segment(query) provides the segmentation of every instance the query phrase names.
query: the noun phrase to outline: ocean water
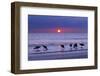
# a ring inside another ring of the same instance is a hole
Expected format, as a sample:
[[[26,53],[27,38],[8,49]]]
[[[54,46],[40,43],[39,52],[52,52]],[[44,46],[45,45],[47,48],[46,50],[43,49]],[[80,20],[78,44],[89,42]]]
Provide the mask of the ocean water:
[[[31,40],[62,40],[75,39],[86,39],[87,37],[87,33],[29,33],[28,35],[28,39]]]
[[[49,60],[64,59],[74,59],[78,58],[79,59],[88,58],[88,40],[87,36],[88,37],[87,33],[29,33],[28,36],[28,59],[29,61],[34,60]],[[47,48],[47,51],[43,46],[44,44]],[[40,48],[34,49],[35,47],[39,46],[40,46]],[[74,47],[74,44],[77,44],[77,47]],[[84,44],[84,46],[81,46],[80,43]],[[64,48],[61,47],[61,45],[64,45]],[[72,44],[72,47],[69,45]]]

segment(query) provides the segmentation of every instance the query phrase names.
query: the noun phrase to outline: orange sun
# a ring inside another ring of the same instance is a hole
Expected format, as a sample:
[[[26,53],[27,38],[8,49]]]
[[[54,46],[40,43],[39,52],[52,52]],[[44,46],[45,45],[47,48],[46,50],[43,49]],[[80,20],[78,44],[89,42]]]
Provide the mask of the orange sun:
[[[59,29],[56,31],[59,33],[62,31]]]

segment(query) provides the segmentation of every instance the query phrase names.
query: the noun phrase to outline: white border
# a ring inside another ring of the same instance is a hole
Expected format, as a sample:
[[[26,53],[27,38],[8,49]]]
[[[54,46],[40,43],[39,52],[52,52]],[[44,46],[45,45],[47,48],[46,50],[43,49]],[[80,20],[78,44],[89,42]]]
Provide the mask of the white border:
[[[20,68],[21,70],[34,69],[50,68],[68,67],[83,66],[87,66],[94,65],[94,11],[82,10],[78,10],[74,9],[76,10],[70,9],[62,9],[48,8],[32,7],[21,7],[20,10],[20,18],[21,16],[20,23],[20,32],[21,30],[20,39],[21,41],[20,42],[21,46],[20,44]],[[37,61],[28,61],[28,46],[27,48],[28,44],[28,19],[27,21],[28,17],[28,14],[41,15],[51,15],[66,16],[77,16],[88,17],[88,58],[86,59],[73,59],[57,60],[53,60]]]

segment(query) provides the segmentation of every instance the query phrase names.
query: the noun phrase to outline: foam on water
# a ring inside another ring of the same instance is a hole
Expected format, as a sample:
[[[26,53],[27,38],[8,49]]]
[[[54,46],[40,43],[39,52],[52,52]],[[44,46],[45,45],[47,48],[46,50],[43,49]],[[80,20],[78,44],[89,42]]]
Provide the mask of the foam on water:
[[[41,60],[42,57],[42,60],[48,59],[48,58],[49,57],[49,58],[50,59],[49,55],[53,56],[51,55],[55,55],[54,58],[52,58],[51,59],[54,59],[56,58],[57,54],[60,54],[55,51],[59,51],[57,52],[62,51],[63,51],[65,52],[71,50],[76,50],[76,51],[80,50],[78,53],[76,54],[78,55],[73,55],[77,52],[73,51],[74,53],[71,58],[74,56],[81,58],[85,57],[83,58],[86,58],[87,57],[87,51],[88,46],[87,39],[88,41],[87,36],[88,38],[87,33],[30,33],[28,36],[28,54],[29,54],[28,56],[29,60],[37,60],[35,59],[40,60]],[[77,49],[73,48],[72,48],[68,45],[71,43],[77,43],[78,45]],[[47,46],[48,50],[47,51],[42,47],[41,47],[38,49],[34,49],[35,46],[41,46],[43,45]],[[45,58],[43,54],[40,54],[36,55],[36,53],[41,53],[43,52],[44,54],[44,51],[46,55],[45,55],[47,58],[46,58]],[[79,44],[79,43],[83,43],[84,45],[84,46],[82,49],[81,47]],[[60,45],[63,44],[65,48],[63,50]],[[64,57],[67,58],[69,57],[65,55],[66,54],[69,54],[67,53],[63,54],[66,56]],[[82,52],[80,51],[83,50],[85,50],[86,52]],[[36,56],[35,57],[35,58],[32,57]],[[83,54],[84,56],[81,55]],[[40,55],[40,59],[39,58]],[[51,52],[53,53],[50,53]],[[38,59],[37,58],[38,56]]]

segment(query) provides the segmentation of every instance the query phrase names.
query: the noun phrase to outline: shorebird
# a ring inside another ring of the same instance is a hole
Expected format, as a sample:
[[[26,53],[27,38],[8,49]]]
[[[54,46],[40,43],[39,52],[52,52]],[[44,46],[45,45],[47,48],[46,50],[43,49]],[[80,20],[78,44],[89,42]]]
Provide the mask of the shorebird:
[[[82,49],[84,46],[84,44],[82,43],[80,43]]]
[[[43,45],[39,46],[35,46],[34,49],[38,49],[37,50],[42,47],[46,49],[44,50],[48,50],[47,46]]]
[[[61,51],[64,51],[65,47],[65,46],[61,44],[60,47],[61,47]]]
[[[42,46],[35,46],[34,49],[38,49]]]
[[[72,45],[74,44],[70,43],[69,45],[72,51]]]
[[[48,50],[47,46],[43,45],[42,46],[47,50]]]
[[[73,46],[73,48],[77,49],[78,46],[76,42]]]
[[[36,49],[36,52],[40,52],[39,48],[42,46],[36,46],[32,49]]]
[[[64,45],[59,45],[64,49],[65,48]]]

